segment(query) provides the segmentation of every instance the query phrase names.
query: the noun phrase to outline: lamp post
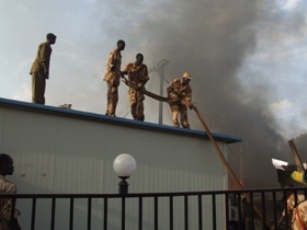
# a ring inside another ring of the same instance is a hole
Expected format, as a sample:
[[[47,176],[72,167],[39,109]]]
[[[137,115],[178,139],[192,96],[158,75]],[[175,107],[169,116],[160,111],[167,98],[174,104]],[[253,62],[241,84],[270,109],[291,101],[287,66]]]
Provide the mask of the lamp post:
[[[113,165],[114,170],[118,177],[122,179],[121,180],[118,185],[119,185],[119,194],[124,195],[128,193],[128,185],[129,185],[126,180],[130,177],[131,174],[135,171],[136,167],[136,162],[135,160],[130,154],[126,153],[122,153],[115,158]]]

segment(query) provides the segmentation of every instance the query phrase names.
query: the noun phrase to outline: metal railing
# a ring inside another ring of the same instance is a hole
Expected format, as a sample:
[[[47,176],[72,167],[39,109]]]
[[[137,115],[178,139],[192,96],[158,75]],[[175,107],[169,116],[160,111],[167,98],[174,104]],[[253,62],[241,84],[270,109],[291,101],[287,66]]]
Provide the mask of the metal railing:
[[[271,229],[274,225],[276,229],[290,229],[291,216],[286,215],[282,219],[282,213],[287,206],[286,198],[290,193],[307,195],[307,188],[275,188],[273,189],[241,190],[237,191],[215,191],[160,193],[136,193],[124,195],[116,194],[29,194],[1,195],[1,199],[12,199],[12,207],[11,215],[14,215],[15,205],[22,213],[18,220],[23,229],[39,230],[43,229],[60,230],[64,229],[75,230],[82,229],[91,230],[98,229],[109,230],[120,229],[143,230],[147,229],[194,230],[239,229],[243,230],[254,229]]]

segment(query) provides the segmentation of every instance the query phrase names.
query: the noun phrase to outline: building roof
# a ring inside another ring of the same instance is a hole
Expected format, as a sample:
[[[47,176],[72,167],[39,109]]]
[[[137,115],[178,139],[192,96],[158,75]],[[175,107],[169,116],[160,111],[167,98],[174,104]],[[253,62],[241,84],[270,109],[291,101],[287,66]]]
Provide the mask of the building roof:
[[[163,132],[172,133],[178,135],[182,135],[192,137],[209,139],[205,131],[189,129],[178,128],[167,125],[163,125],[149,122],[142,122],[129,119],[125,118],[116,117],[112,117],[95,113],[81,111],[45,105],[42,105],[2,98],[0,98],[0,107],[8,108],[12,109],[35,112],[40,113],[58,116],[62,116],[69,117],[75,119],[81,119],[89,121],[106,123],[116,125],[131,127],[139,129],[145,129],[157,132]],[[223,142],[228,144],[233,143],[241,142],[241,138],[224,134],[212,133],[212,135],[215,139],[217,141]]]

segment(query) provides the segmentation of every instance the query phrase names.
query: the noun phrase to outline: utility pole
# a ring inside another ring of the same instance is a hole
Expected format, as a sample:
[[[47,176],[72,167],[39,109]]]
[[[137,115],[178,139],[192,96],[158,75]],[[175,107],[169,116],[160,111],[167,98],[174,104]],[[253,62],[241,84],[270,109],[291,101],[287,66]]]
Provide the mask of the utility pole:
[[[167,66],[170,62],[170,61],[163,58],[163,59],[159,61],[157,65],[149,70],[149,72],[157,72],[160,77],[160,96],[163,96],[163,83],[165,79],[164,78],[164,74]],[[159,104],[159,124],[162,124],[163,110],[163,102],[160,101]]]

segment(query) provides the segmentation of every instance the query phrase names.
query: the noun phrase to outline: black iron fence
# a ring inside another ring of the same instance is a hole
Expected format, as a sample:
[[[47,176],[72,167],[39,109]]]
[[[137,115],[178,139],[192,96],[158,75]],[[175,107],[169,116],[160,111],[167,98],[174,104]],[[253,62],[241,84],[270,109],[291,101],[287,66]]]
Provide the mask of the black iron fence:
[[[22,212],[19,221],[23,230],[40,230],[44,229],[59,230],[65,229],[74,230],[84,229],[89,230],[99,229],[108,230],[120,229],[142,230],[157,229],[168,230],[207,230],[226,229],[231,230],[236,229],[243,230],[256,229],[281,229],[291,229],[291,216],[287,215],[284,211],[287,206],[287,198],[291,194],[299,194],[306,195],[307,188],[277,188],[275,189],[266,189],[231,191],[176,192],[172,193],[137,193],[124,195],[114,194],[29,194],[1,195],[1,199],[12,199],[12,216],[15,207]],[[293,202],[298,203],[296,195]]]

